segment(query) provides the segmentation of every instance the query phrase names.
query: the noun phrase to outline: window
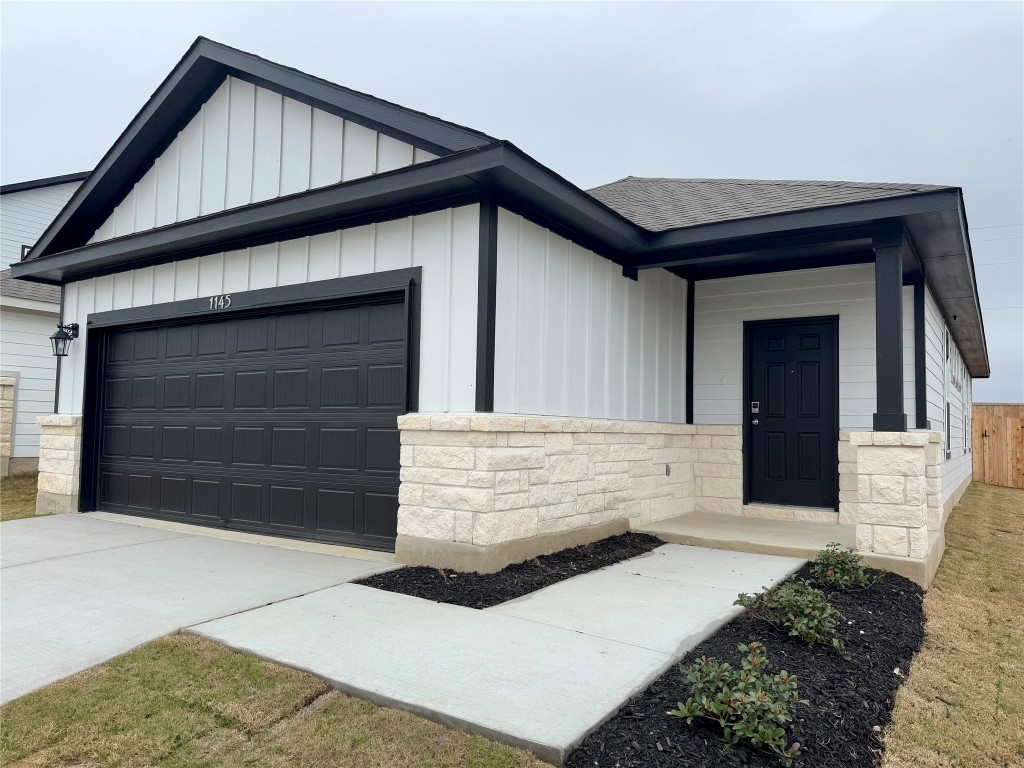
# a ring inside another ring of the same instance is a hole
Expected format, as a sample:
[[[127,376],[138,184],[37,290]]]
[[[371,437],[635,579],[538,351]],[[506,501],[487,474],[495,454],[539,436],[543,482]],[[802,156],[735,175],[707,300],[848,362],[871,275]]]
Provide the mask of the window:
[[[945,443],[946,441],[945,457],[947,460],[951,458],[951,410],[949,401],[947,399],[945,421],[946,430]]]

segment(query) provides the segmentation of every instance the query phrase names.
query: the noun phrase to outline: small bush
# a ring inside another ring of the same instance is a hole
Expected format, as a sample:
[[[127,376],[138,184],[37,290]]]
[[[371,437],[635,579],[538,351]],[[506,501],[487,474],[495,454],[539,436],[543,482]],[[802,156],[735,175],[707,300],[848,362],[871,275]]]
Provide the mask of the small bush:
[[[797,703],[808,703],[799,699],[796,676],[788,674],[785,670],[773,675],[768,672],[769,663],[762,643],[754,642],[747,645],[739,644],[738,648],[746,653],[740,670],[712,658],[703,658],[679,669],[691,687],[691,696],[668,714],[683,718],[690,724],[698,717],[717,722],[723,730],[723,740],[730,745],[742,740],[772,751],[783,765],[790,766],[799,751],[799,743],[787,744],[784,725],[792,720],[791,709]]]
[[[840,544],[833,542],[828,545],[826,549],[819,551],[816,559],[812,566],[812,575],[815,581],[836,589],[843,590],[867,587],[874,583],[877,579],[870,576],[861,564],[861,556],[851,548],[844,550],[840,549]]]
[[[792,636],[799,637],[809,644],[830,644],[845,658],[850,659],[842,642],[836,636],[837,624],[845,618],[830,605],[826,596],[822,591],[815,588],[808,582],[800,580],[791,580],[775,588],[752,596],[741,593],[734,603],[747,609],[755,617],[787,631]]]

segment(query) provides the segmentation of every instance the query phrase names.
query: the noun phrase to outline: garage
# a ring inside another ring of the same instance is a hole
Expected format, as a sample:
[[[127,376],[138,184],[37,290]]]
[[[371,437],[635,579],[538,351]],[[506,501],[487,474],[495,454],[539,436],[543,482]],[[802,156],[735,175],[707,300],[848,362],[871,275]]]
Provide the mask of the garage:
[[[91,329],[90,345],[96,372],[94,428],[85,430],[96,446],[92,475],[97,509],[249,531],[392,550],[396,533],[400,455],[397,415],[406,412],[409,384],[407,303],[404,294],[333,301],[295,309],[293,305],[232,311],[242,297],[214,297],[206,316]]]

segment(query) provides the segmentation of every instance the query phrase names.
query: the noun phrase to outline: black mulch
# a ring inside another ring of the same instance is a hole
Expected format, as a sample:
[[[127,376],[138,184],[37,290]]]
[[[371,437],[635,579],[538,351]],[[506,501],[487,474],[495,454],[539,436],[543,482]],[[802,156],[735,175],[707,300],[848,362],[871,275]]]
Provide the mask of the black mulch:
[[[810,646],[744,614],[707,639],[683,659],[684,663],[706,655],[737,665],[742,656],[736,645],[757,640],[763,642],[772,668],[797,674],[799,695],[810,704],[797,706],[795,720],[787,729],[789,740],[800,742],[802,753],[794,764],[803,768],[873,768],[882,750],[881,732],[889,723],[897,689],[905,675],[911,659],[921,645],[924,633],[923,592],[916,584],[893,574],[887,574],[867,590],[835,593],[830,602],[853,624],[844,624],[838,633],[853,658],[849,662],[825,646]],[[689,695],[689,689],[675,665],[665,675],[624,706],[617,715],[585,740],[566,763],[569,768],[596,766],[690,768],[720,766],[779,766],[775,756],[745,746],[727,747],[714,728],[665,715]],[[809,579],[809,565],[796,575]]]
[[[498,572],[490,574],[465,573],[428,567],[408,567],[369,577],[355,583],[444,603],[479,609],[491,607],[536,591],[553,584],[648,552],[665,543],[654,536],[630,532],[592,543],[546,555],[524,562],[510,565]]]

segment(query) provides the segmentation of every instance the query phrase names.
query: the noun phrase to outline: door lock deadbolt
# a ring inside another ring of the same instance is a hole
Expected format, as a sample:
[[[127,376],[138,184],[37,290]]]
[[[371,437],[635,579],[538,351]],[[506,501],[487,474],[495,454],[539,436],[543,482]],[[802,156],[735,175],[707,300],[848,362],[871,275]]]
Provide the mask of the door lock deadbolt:
[[[759,401],[751,401],[750,405],[751,413],[755,414],[759,413]]]

